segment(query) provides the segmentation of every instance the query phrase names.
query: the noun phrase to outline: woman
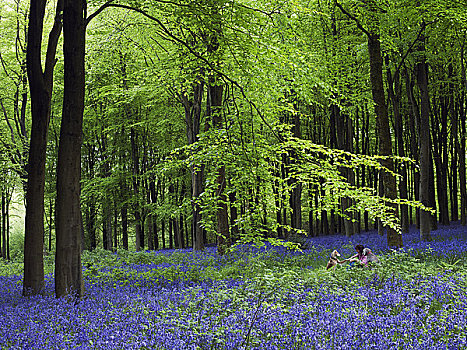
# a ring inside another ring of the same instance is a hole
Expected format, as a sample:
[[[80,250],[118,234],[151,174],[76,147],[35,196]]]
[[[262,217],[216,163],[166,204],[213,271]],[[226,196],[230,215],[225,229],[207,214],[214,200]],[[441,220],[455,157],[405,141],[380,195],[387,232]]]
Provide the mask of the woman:
[[[364,267],[362,266],[368,266],[368,256],[364,254],[365,250],[369,248],[364,248],[364,246],[360,244],[355,246],[355,250],[357,251],[357,254],[345,260],[350,261],[352,267],[357,261],[360,264],[356,266]]]

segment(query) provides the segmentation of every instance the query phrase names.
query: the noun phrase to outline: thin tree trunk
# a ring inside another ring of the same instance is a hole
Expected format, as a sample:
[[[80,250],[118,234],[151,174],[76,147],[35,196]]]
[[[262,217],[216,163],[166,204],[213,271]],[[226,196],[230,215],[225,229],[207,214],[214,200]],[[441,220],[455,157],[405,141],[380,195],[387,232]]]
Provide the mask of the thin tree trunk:
[[[124,204],[121,209],[122,227],[122,240],[123,248],[126,250],[128,250],[129,245],[128,244],[128,211],[127,206],[128,205]]]
[[[221,165],[217,170],[216,185],[217,183],[217,190],[216,194],[218,199],[217,210],[217,251],[219,255],[223,255],[231,243],[230,240],[228,217],[227,196],[225,192],[226,186],[225,165]],[[207,116],[211,116],[212,118],[213,127],[219,129],[223,128],[222,104],[223,96],[223,85],[217,85],[213,80],[208,86],[209,100],[208,106],[211,110],[206,112]]]
[[[2,241],[1,248],[1,255],[6,261],[7,259],[7,237],[6,233],[7,229],[6,217],[7,217],[6,195],[6,189],[4,188],[2,189],[1,198],[1,220],[2,224],[1,229],[1,237]]]
[[[397,71],[394,80],[391,72],[388,66],[387,72],[388,88],[388,96],[392,103],[395,122],[395,131],[397,142],[398,155],[401,157],[405,157],[405,153],[403,135],[404,131],[402,117],[400,111],[400,99],[399,78],[399,74]],[[399,165],[399,173],[401,176],[399,184],[400,199],[408,199],[408,190],[406,165],[403,163]],[[401,229],[402,233],[409,233],[408,205],[400,205],[401,223]],[[387,58],[387,64],[389,64],[389,60]]]
[[[179,96],[184,107],[185,115],[186,131],[188,144],[192,144],[198,141],[200,130],[201,112],[201,108],[204,86],[202,81],[193,85],[193,96],[191,100],[184,95]],[[196,201],[203,191],[203,166],[192,165],[190,170],[191,174],[192,202],[192,209],[193,213],[192,218],[192,230],[193,250],[203,250],[204,248],[203,228],[201,226],[201,210]]]
[[[461,201],[460,214],[461,224],[465,227],[467,220],[467,200],[466,177],[466,166],[465,162],[466,156],[466,112],[463,107],[466,99],[467,85],[466,69],[464,62],[464,46],[462,46],[460,58],[461,62],[461,76],[462,86],[461,91],[460,114],[460,129],[461,133],[459,151],[459,173],[460,193]]]
[[[131,145],[131,149],[133,168],[133,190],[134,198],[136,202],[134,206],[135,228],[135,246],[137,251],[144,249],[144,241],[142,238],[142,224],[141,213],[139,203],[139,159],[137,134],[133,126],[130,132]]]
[[[414,96],[413,91],[413,84],[407,71],[408,70],[404,70],[406,82],[406,88],[409,104],[411,107],[412,112],[412,116],[409,120],[410,140],[410,146],[411,156],[416,162],[418,166],[419,164],[420,152],[419,148],[420,123],[420,113],[419,108]],[[420,197],[419,193],[420,189],[420,172],[416,169],[413,168],[413,184],[414,198],[417,202]],[[420,228],[420,209],[416,208],[416,224],[417,228]]]
[[[416,65],[417,83],[420,91],[421,99],[420,126],[419,130],[420,158],[420,202],[428,208],[430,205],[430,169],[431,165],[430,156],[430,120],[429,116],[430,110],[430,103],[428,89],[428,68],[424,57],[423,60]],[[420,215],[420,238],[425,241],[431,240],[431,214],[427,211],[421,210]]]

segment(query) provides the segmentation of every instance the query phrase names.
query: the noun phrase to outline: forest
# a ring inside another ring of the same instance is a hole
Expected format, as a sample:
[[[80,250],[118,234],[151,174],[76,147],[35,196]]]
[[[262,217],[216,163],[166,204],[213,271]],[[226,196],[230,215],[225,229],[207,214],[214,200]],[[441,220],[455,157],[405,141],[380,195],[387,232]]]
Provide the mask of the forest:
[[[461,349],[467,347],[467,230],[466,221],[467,3],[463,0],[3,0],[0,5],[0,159],[1,168],[0,273],[0,349],[432,349]],[[376,254],[378,262],[362,262],[359,245]],[[338,264],[327,271],[328,260]]]

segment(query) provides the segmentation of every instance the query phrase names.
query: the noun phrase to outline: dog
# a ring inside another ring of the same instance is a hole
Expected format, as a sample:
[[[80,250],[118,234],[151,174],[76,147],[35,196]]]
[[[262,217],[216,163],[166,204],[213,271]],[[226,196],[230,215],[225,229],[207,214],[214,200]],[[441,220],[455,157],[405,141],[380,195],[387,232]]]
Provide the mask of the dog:
[[[334,250],[331,254],[330,258],[327,264],[326,269],[328,270],[332,268],[334,268],[334,270],[338,263],[339,264],[343,263],[345,261],[341,261],[337,258],[341,255],[340,254],[337,250]]]
[[[368,248],[364,248],[363,251],[363,255],[367,257],[367,262],[376,263],[380,263],[380,262],[377,256]]]

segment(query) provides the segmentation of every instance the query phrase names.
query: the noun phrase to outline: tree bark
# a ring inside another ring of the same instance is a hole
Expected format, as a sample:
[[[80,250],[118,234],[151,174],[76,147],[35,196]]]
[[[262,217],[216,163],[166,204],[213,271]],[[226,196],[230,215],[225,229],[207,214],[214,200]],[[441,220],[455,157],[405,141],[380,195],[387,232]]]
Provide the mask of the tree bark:
[[[377,119],[377,125],[379,140],[379,155],[387,157],[380,162],[384,167],[389,170],[382,173],[385,198],[395,199],[397,195],[396,188],[396,182],[394,176],[388,171],[394,171],[394,166],[392,158],[392,144],[387,110],[384,93],[382,73],[383,69],[379,34],[369,33],[368,38],[368,47],[370,63],[370,79],[371,83],[373,100],[375,104],[375,108]],[[388,246],[393,247],[402,247],[402,235],[397,233],[394,229],[387,227],[387,238]],[[397,206],[391,205],[395,216],[398,217],[398,213]]]
[[[291,216],[291,227],[296,230],[300,230],[302,227],[302,207],[301,202],[302,184],[295,178],[292,175],[290,178],[289,185],[293,186],[292,189],[289,200],[292,211]],[[293,126],[292,128],[293,136],[297,138],[301,138],[301,126],[300,115],[297,110],[293,117]],[[293,151],[290,161],[293,162],[297,162],[296,155]]]
[[[84,106],[85,80],[85,24],[86,2],[82,0],[64,0],[63,18],[64,38],[64,94],[57,167],[56,246],[55,269],[55,292],[57,297],[72,294],[78,298],[82,296],[84,289],[82,276],[81,255],[81,240],[82,224],[80,208],[80,182],[81,160],[82,129]]]
[[[139,202],[139,195],[140,197],[139,188],[139,164],[138,141],[138,135],[133,126],[130,131],[131,151],[133,168],[133,191],[135,204],[134,205],[135,229],[135,242],[136,252],[144,248],[144,240],[142,236],[142,224],[140,207]]]
[[[397,71],[394,80],[391,72],[388,66],[387,70],[388,90],[388,96],[392,103],[395,125],[394,131],[396,135],[398,155],[401,157],[405,157],[405,152],[403,136],[404,128],[402,118],[400,111],[400,99],[399,78],[399,74]],[[399,184],[399,193],[401,199],[408,199],[408,193],[407,172],[405,163],[401,163],[399,166],[399,173],[401,177]],[[402,233],[408,233],[409,229],[408,209],[408,205],[400,205],[401,223],[401,229]],[[389,63],[388,59],[387,63]]]
[[[428,208],[430,205],[430,168],[432,164],[430,160],[430,120],[429,116],[430,110],[430,103],[428,89],[428,67],[424,58],[422,61],[417,63],[416,68],[417,82],[420,92],[421,97],[420,126],[419,130],[420,168],[420,202]],[[430,236],[432,222],[430,213],[421,209],[420,214],[420,238],[425,241],[431,240],[431,234]]]
[[[50,119],[50,109],[53,80],[53,73],[57,43],[62,30],[61,13],[63,6],[63,0],[57,1],[54,25],[49,35],[44,72],[42,66],[41,49],[46,0],[31,0],[28,30],[26,60],[31,100],[31,108],[32,122],[27,171],[26,207],[25,222],[24,262],[23,295],[37,294],[43,290],[44,284],[43,250],[44,226],[44,193],[46,152],[48,128]]]
[[[188,144],[192,144],[198,141],[200,131],[201,113],[201,108],[204,86],[203,82],[200,82],[193,85],[193,95],[191,100],[185,95],[180,95],[181,101],[184,107],[185,114],[186,132]],[[200,208],[196,201],[203,191],[203,166],[193,165],[191,167],[192,206],[193,213],[192,218],[192,230],[193,250],[203,250],[204,246],[203,229],[200,224],[201,218]]]
[[[461,223],[464,227],[466,225],[467,211],[467,201],[466,178],[466,166],[465,162],[466,154],[466,112],[463,107],[466,99],[467,85],[466,69],[464,62],[464,48],[462,45],[461,50],[460,58],[461,64],[461,76],[462,86],[461,90],[460,115],[460,129],[461,133],[459,149],[459,172],[460,194],[461,200],[460,213],[460,217]]]
[[[219,255],[223,255],[228,247],[230,246],[230,238],[228,216],[227,196],[225,192],[226,186],[225,165],[221,165],[217,170],[216,185],[217,183],[217,190],[216,194],[218,199],[217,210],[217,251]],[[217,85],[218,83],[211,81],[208,88],[209,97],[208,106],[211,109],[206,114],[212,118],[213,127],[217,129],[223,128],[222,104],[223,94],[223,85]]]
[[[406,69],[404,72],[406,83],[406,88],[409,104],[411,108],[412,112],[412,116],[409,120],[410,140],[410,148],[411,156],[416,162],[419,165],[420,152],[419,147],[420,125],[420,113],[419,108],[414,96],[413,91],[413,86],[414,84],[409,75]],[[414,199],[418,201],[420,197],[419,195],[420,187],[420,173],[417,169],[413,169],[414,176],[413,177],[413,185]],[[417,228],[420,228],[420,209],[416,208],[416,224]]]

